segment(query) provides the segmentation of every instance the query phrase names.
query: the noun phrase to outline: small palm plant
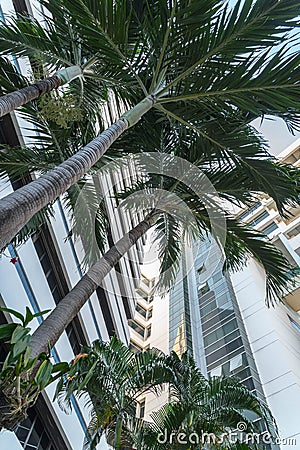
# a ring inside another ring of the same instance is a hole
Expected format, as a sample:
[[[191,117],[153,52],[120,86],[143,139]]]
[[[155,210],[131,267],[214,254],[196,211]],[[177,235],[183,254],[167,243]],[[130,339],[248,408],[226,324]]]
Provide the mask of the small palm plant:
[[[58,363],[53,365],[48,354],[42,353],[36,357],[32,357],[30,348],[31,330],[28,326],[32,320],[45,314],[50,311],[43,311],[33,314],[27,306],[25,316],[18,312],[7,308],[1,308],[1,311],[8,312],[17,318],[21,323],[12,323],[0,325],[0,340],[4,340],[8,346],[8,350],[7,355],[4,361],[0,363],[0,431],[4,425],[6,429],[14,430],[18,423],[27,417],[27,409],[31,407],[36,401],[41,391],[45,389],[48,385],[58,379],[64,371],[68,369],[68,363]]]
[[[276,424],[267,405],[251,392],[239,381],[231,377],[214,377],[207,379],[203,376],[190,355],[186,352],[180,359],[174,351],[170,356],[172,371],[174,379],[170,385],[170,401],[159,410],[151,414],[152,421],[141,428],[141,432],[137,436],[137,448],[161,450],[192,449],[212,448],[229,449],[260,449],[264,447],[262,434],[267,433],[270,441],[278,436]],[[246,433],[256,436],[261,436],[260,443],[256,440],[245,440]]]
[[[230,434],[237,430],[238,423],[244,423],[248,433],[266,430],[273,439],[277,436],[277,429],[273,418],[267,406],[237,380],[229,377],[214,377],[206,380],[190,355],[186,352],[180,359],[174,351],[168,356],[155,349],[149,349],[144,352],[134,353],[114,337],[109,343],[95,342],[91,348],[84,348],[82,353],[75,358],[67,377],[62,377],[57,387],[56,393],[60,406],[67,412],[71,407],[70,396],[74,395],[80,398],[84,397],[91,409],[91,419],[84,448],[93,450],[104,434],[112,448],[121,450],[136,448],[141,450],[180,449],[203,449],[201,439],[213,438],[221,444],[216,444],[216,448],[232,448],[249,449],[262,448],[241,443],[244,435],[236,433],[236,446],[230,442]],[[151,422],[136,418],[136,404],[139,397],[150,392],[160,394],[161,386],[169,385],[169,401],[161,409],[151,414]]]
[[[71,408],[71,395],[88,398],[87,404],[92,407],[91,415],[86,444],[86,448],[95,448],[102,435],[106,436],[108,442],[116,449],[127,448],[132,442],[131,432],[136,413],[136,407],[139,396],[147,392],[153,391],[158,394],[163,384],[170,381],[172,369],[169,365],[163,353],[155,349],[151,349],[135,354],[123,343],[114,337],[110,342],[94,342],[93,347],[84,347],[81,354],[75,358],[66,377],[62,377],[57,387],[56,395],[62,408],[67,411]]]

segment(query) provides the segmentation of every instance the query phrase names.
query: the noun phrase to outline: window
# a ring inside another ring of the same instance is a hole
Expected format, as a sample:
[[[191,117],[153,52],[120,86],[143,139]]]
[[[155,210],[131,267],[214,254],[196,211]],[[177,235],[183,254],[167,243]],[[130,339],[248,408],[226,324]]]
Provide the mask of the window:
[[[293,318],[288,315],[288,317],[292,326],[295,330],[300,333],[300,324],[293,319]]]
[[[144,338],[145,330],[146,329],[139,324],[133,320],[132,320],[130,325],[132,329],[138,333],[142,338]]]
[[[216,301],[214,300],[203,306],[200,306],[201,316],[203,318],[208,314],[217,308]]]
[[[241,367],[243,364],[242,354],[241,354],[230,360],[230,372],[232,372]]]
[[[147,315],[147,310],[139,304],[137,304],[136,307],[136,311],[140,314],[146,319]]]
[[[298,247],[298,248],[294,250],[297,255],[300,256],[300,247]]]
[[[213,282],[216,283],[222,280],[223,279],[223,275],[221,271],[219,271],[215,273],[212,278]]]
[[[252,378],[250,378],[248,379],[243,381],[243,384],[251,391],[253,391],[255,388],[255,386]]]
[[[213,327],[215,328],[219,326],[223,325],[223,323],[228,321],[235,316],[233,310],[220,310],[214,317],[210,318],[208,315],[204,321],[202,318],[202,328],[205,333]]]
[[[228,303],[231,305],[233,305],[232,304],[229,292],[225,292],[225,293],[220,295],[216,297],[218,307],[222,308],[221,307]]]
[[[261,222],[268,217],[269,217],[269,213],[266,211],[263,212],[263,213],[258,216],[253,220],[250,222],[249,223],[250,226],[255,226],[259,224]]]
[[[206,266],[205,268],[204,264],[200,266],[197,270],[197,272],[199,276],[203,274],[205,271],[206,273]]]
[[[148,319],[152,318],[153,312],[153,308],[149,309],[148,312],[147,319],[150,320]]]
[[[261,230],[263,234],[267,235],[269,234],[278,228],[278,225],[274,222],[271,223],[271,224]]]
[[[259,202],[253,206],[246,211],[242,214],[241,214],[239,218],[240,220],[244,220],[246,217],[252,213],[261,206],[261,202]]]
[[[29,417],[20,424],[15,432],[21,444],[27,450],[31,449],[48,450],[54,449],[50,443],[50,440],[44,429],[42,424],[37,416],[33,417],[31,413],[31,418]]]
[[[222,366],[220,366],[214,369],[210,372],[210,377],[218,376],[219,378],[222,374]]]
[[[145,336],[145,340],[148,339],[151,335],[151,324],[150,326],[146,328]]]
[[[147,293],[140,288],[138,288],[137,290],[136,288],[136,293],[141,297],[148,303],[151,303],[153,300],[153,295]]]
[[[211,364],[216,361],[228,355],[238,349],[242,347],[242,342],[241,338],[238,338],[227,344],[210,354],[206,356],[206,359],[207,365]]]
[[[207,354],[211,353],[219,348],[225,344],[229,343],[231,341],[240,336],[240,331],[238,330],[236,330],[231,333],[220,339],[210,345],[206,347],[206,352]]]
[[[299,225],[286,232],[285,234],[288,239],[292,239],[290,238],[297,236],[300,232],[300,225]]]
[[[198,287],[199,295],[203,295],[207,293],[207,291],[208,293],[210,289],[208,284],[207,282],[203,285]]]
[[[204,338],[204,345],[206,346],[210,345],[215,342],[222,338],[228,334],[229,334],[238,328],[237,322],[236,319],[233,319],[216,330],[210,333],[205,337]]]
[[[149,287],[150,283],[150,280],[147,278],[143,277],[142,280],[142,281],[145,285]]]
[[[131,342],[130,341],[129,348],[132,352],[137,353],[141,351],[142,351],[142,349],[138,344]]]
[[[138,401],[137,410],[137,414],[138,418],[143,419],[145,416],[145,406],[146,400],[144,397],[144,399],[139,402]]]

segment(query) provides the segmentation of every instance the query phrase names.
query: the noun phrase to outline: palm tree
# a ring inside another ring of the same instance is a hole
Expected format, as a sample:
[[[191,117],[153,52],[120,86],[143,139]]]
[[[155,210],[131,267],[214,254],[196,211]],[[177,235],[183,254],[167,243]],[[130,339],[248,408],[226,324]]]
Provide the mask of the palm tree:
[[[33,173],[44,174],[54,168],[77,151],[78,147],[83,146],[97,135],[96,126],[103,128],[102,119],[94,104],[88,101],[84,102],[83,117],[79,120],[71,120],[66,127],[56,121],[54,117],[46,117],[38,104],[32,103],[23,107],[22,116],[26,121],[33,125],[37,134],[31,135],[32,145],[25,147],[15,148],[3,145],[4,151],[0,153],[0,175],[3,180],[25,180]],[[53,201],[36,214],[27,223],[17,234],[12,241],[15,245],[19,245],[28,239],[33,233],[38,232],[41,225],[53,216]],[[65,192],[61,199],[67,210],[71,213],[77,198],[88,179],[83,178]],[[107,229],[107,225],[104,213],[97,215],[96,226],[99,247],[102,251]],[[6,87],[11,87],[17,83],[20,77],[12,66],[6,65],[9,70],[10,78],[6,80]],[[109,156],[103,158],[93,167],[99,169],[113,158],[118,158],[121,154],[116,150],[110,152]]]
[[[231,125],[239,138],[235,145],[233,154],[228,154],[215,148],[207,150],[201,138],[187,130],[183,130],[174,123],[162,122],[154,113],[150,113],[150,118],[130,130],[106,156],[115,158],[119,149],[125,148],[133,153],[152,151],[159,155],[161,151],[167,152],[162,160],[162,165],[174,167],[173,176],[175,176],[177,157],[183,157],[193,163],[212,183],[221,199],[226,201],[227,205],[246,204],[250,205],[257,201],[257,193],[264,192],[273,198],[281,215],[288,215],[287,206],[299,203],[299,170],[291,166],[280,164],[268,154],[261,139],[247,124],[238,129],[232,120]],[[171,176],[156,176],[147,172],[140,164],[141,159],[137,156],[135,160],[141,170],[142,179],[126,190],[122,196],[126,197],[137,189],[150,193],[158,187],[170,193],[170,197],[159,198],[149,195],[149,203],[143,205],[146,215],[145,219],[126,235],[86,272],[83,278],[60,303],[34,334],[31,343],[33,356],[47,350],[49,342],[52,347],[67,325],[75,316],[106,275],[147,230],[155,226],[156,237],[160,246],[161,272],[160,286],[162,290],[170,288],[175,278],[182,251],[182,238],[185,233],[189,234],[191,230],[199,238],[211,230],[210,218],[202,199],[197,197],[192,189],[188,187],[182,174],[174,180]],[[280,296],[292,277],[292,270],[279,251],[274,248],[259,234],[249,228],[241,226],[231,215],[228,208],[221,205],[227,221],[227,238],[225,248],[227,268],[237,269],[244,263],[248,255],[252,255],[263,265],[268,277],[267,301],[270,303]],[[0,155],[0,175],[19,177],[30,171],[37,170],[43,172],[56,165],[68,155],[72,155],[81,141],[90,138],[81,131],[85,129],[85,124],[74,124],[77,139],[74,143],[72,128],[65,130],[59,129],[49,122],[39,120],[39,129],[42,134],[42,141],[48,136],[44,147],[13,149]],[[73,208],[82,190],[82,186],[78,185],[75,191],[67,192],[67,203]],[[179,200],[183,201],[193,215],[189,230],[186,225],[186,211],[176,210]],[[39,228],[41,220],[45,220],[45,214],[21,233],[20,240]],[[96,233],[102,237],[101,248],[103,252],[105,228],[101,220],[97,224]],[[171,195],[176,196],[172,215],[164,212],[163,208],[169,200],[169,212],[174,199]],[[85,231],[93,228],[93,219],[87,215],[89,220],[85,224]],[[155,123],[155,131],[149,127],[149,122]],[[28,110],[33,121],[35,111]],[[189,180],[196,187],[199,180]],[[229,129],[228,124],[223,139],[227,137]],[[130,206],[140,210],[141,204]],[[220,128],[226,126],[220,121]],[[137,137],[141,138],[140,144]]]
[[[57,306],[32,336],[30,343],[32,357],[37,357],[55,343],[66,327],[112,268],[150,227],[155,227],[156,237],[160,247],[161,271],[161,290],[170,287],[176,275],[185,236],[202,237],[211,230],[210,218],[203,201],[195,195],[194,191],[185,185],[185,179],[180,177],[174,181],[174,172],[169,176],[148,174],[141,171],[141,179],[122,194],[125,198],[130,194],[141,188],[150,193],[158,186],[164,193],[163,197],[149,196],[144,205],[146,217],[139,224],[112,247],[90,268],[79,282]],[[251,135],[253,146],[242,147],[240,159],[234,162],[224,154],[217,152],[210,152],[208,156],[198,157],[202,142],[200,138],[189,134],[181,135],[181,129],[169,123],[158,122],[155,127],[156,133],[152,135],[151,145],[158,156],[160,149],[168,151],[164,156],[172,164],[180,156],[188,157],[212,182],[220,197],[232,204],[253,204],[257,190],[269,193],[275,200],[281,214],[287,214],[286,205],[298,202],[299,186],[297,182],[299,175],[298,170],[290,166],[280,165],[265,153],[265,160],[261,160],[261,143],[255,134]],[[222,203],[223,212],[227,220],[228,230],[225,252],[227,259],[226,263],[228,268],[236,269],[244,263],[247,256],[252,255],[263,265],[267,275],[267,301],[273,301],[280,296],[289,283],[293,270],[280,252],[276,249],[258,233],[242,225],[231,216]],[[14,176],[20,176],[30,170],[47,170],[49,164],[55,165],[57,159],[65,157],[59,150],[61,145],[53,144],[50,135],[48,149],[38,148],[25,151],[18,149],[1,154],[0,166],[2,175],[9,173]],[[125,136],[123,145],[127,140],[135,144],[134,133],[141,135],[150,132],[146,122]],[[72,154],[74,143],[73,139],[66,139],[65,132],[53,134],[68,145],[68,152]],[[186,210],[181,207],[183,201],[193,214],[192,221],[187,224]],[[128,207],[140,209],[141,204],[136,205],[127,201]],[[247,130],[244,134],[245,141],[249,142],[250,135]],[[191,179],[191,183],[196,185],[199,180]],[[93,223],[87,223],[87,229],[91,229]],[[71,205],[75,205],[72,199],[73,192],[70,196]],[[170,276],[164,276],[167,269]],[[165,213],[166,202],[169,208]],[[143,145],[149,141],[143,139]],[[237,148],[234,158],[239,153]],[[131,202],[135,196],[130,196]],[[132,150],[136,151],[134,144]],[[263,168],[267,169],[264,174]]]
[[[107,85],[115,94],[119,105],[123,102],[130,109],[115,123],[77,153],[48,173],[0,201],[1,215],[0,221],[1,249],[16,234],[33,215],[64,192],[81,178],[99,159],[116,139],[150,110],[154,108],[163,116],[177,121],[201,137],[205,145],[227,154],[231,153],[236,137],[232,135],[225,141],[220,141],[218,121],[222,117],[226,125],[231,120],[240,125],[267,114],[281,117],[291,130],[299,128],[299,105],[296,99],[300,89],[298,69],[300,57],[298,53],[286,52],[289,33],[298,22],[298,8],[292,0],[281,0],[238,2],[231,10],[221,2],[214,0],[206,2],[179,0],[152,0],[148,3],[124,0],[113,2],[106,0],[87,2],[80,0],[69,1],[54,0],[42,2],[53,16],[47,18],[48,32],[30,18],[15,19],[14,26],[0,28],[2,54],[26,55],[36,57],[51,66],[72,65],[82,65],[82,54],[90,56],[93,62],[91,78]]]
[[[201,438],[204,433],[213,433],[218,439],[223,435],[229,436],[229,431],[234,431],[239,422],[245,423],[248,432],[260,431],[259,425],[270,432],[270,436],[276,436],[276,426],[268,407],[238,381],[230,377],[214,377],[206,380],[190,355],[186,352],[180,359],[174,351],[168,357],[154,348],[135,354],[114,337],[109,343],[95,342],[91,348],[87,347],[75,359],[66,378],[61,378],[56,390],[56,396],[62,409],[67,410],[71,409],[70,395],[87,398],[91,408],[91,419],[84,448],[94,449],[103,434],[114,449],[130,449],[134,447],[142,450],[153,449],[201,448],[188,442],[188,445],[176,444],[176,435],[184,431],[188,438],[193,433]],[[169,387],[169,402],[159,410],[153,413],[151,422],[136,418],[136,404],[140,397],[152,391],[159,395],[161,387],[167,383]],[[224,449],[229,440],[224,438]],[[252,421],[261,418],[259,424]],[[168,444],[172,442],[171,433],[173,433],[173,445]],[[245,443],[244,449],[250,449]]]
[[[136,244],[137,240],[145,234],[153,224],[155,220],[155,213],[147,216],[135,227],[126,234],[112,247],[91,267],[74,287],[59,303],[45,320],[33,334],[30,342],[30,346],[32,350],[31,354],[36,356],[45,351],[49,345],[53,347],[65,329],[66,324],[74,318],[91,295],[101,284],[104,278],[124,255],[125,255],[132,246]]]
[[[52,76],[39,81],[34,84],[30,85],[19,90],[5,95],[5,96],[0,97],[0,117],[4,116],[4,115],[9,113],[28,102],[34,100],[51,91],[75,79],[83,74],[82,69],[77,66],[73,66],[61,70],[57,72]]]
[[[183,247],[183,242],[187,237],[199,239],[211,231],[210,218],[203,200],[195,198],[195,193],[180,182],[171,179],[163,180],[164,184],[163,195],[149,195],[149,201],[145,200],[145,211],[149,211],[142,221],[125,235],[94,264],[88,269],[84,276],[60,302],[34,333],[30,343],[33,357],[47,350],[48,345],[53,346],[68,324],[76,315],[91,295],[102,282],[104,278],[114,266],[143,235],[153,226],[160,249],[159,254],[161,262],[161,274],[159,286],[163,290],[168,289],[174,282]],[[226,267],[236,269],[243,265],[250,254],[265,268],[267,278],[267,301],[272,302],[282,295],[293,277],[293,269],[284,257],[281,252],[269,243],[264,236],[248,227],[243,226],[231,216],[227,209],[218,205],[215,211],[224,214],[227,221],[227,238],[224,250],[227,257]],[[214,177],[214,182],[217,189],[234,202],[240,201],[244,194],[245,186],[253,183],[243,176],[243,171],[228,167],[223,170],[207,170],[208,174]],[[233,184],[242,179],[244,185],[238,187]],[[187,215],[187,208],[182,207],[183,201],[189,209],[191,215]],[[153,185],[153,179],[148,184]],[[160,180],[159,186],[163,185]],[[171,194],[167,195],[168,190]],[[166,212],[166,203],[168,207]]]
[[[153,391],[159,393],[163,384],[172,380],[172,369],[163,353],[155,349],[151,349],[135,354],[123,343],[116,338],[112,338],[109,342],[94,342],[92,346],[83,348],[82,353],[75,358],[67,377],[62,377],[55,392],[61,407],[65,410],[71,408],[70,396],[75,395],[79,397],[90,398],[88,402],[92,405],[91,420],[88,429],[87,444],[89,448],[95,448],[100,439],[102,434],[106,435],[108,441],[116,449],[124,448],[125,442],[132,443],[131,429],[136,413],[136,405],[139,397],[147,392]]]
[[[264,431],[268,432],[271,438],[277,437],[277,428],[271,413],[267,406],[252,393],[240,382],[232,377],[214,377],[206,379],[197,368],[193,359],[188,353],[183,354],[181,359],[173,352],[170,356],[173,379],[170,385],[170,401],[159,410],[151,414],[152,422],[144,425],[136,436],[137,448],[156,450],[165,449],[173,450],[180,449],[218,448],[225,449],[254,449],[263,448],[258,443],[242,443],[244,435],[237,427],[239,423],[245,425],[243,430],[247,433],[260,433]],[[235,439],[232,435],[235,431]],[[230,441],[230,433],[232,437]]]

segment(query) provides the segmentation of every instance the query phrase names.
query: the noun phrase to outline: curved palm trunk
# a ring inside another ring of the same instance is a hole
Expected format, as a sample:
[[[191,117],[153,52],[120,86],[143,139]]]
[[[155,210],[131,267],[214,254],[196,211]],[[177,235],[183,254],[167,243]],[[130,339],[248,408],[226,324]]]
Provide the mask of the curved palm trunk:
[[[31,357],[37,356],[42,352],[46,352],[49,345],[52,348],[71,321],[81,309],[91,295],[101,283],[104,278],[111,270],[115,265],[148,229],[152,226],[155,221],[154,214],[148,216],[135,227],[126,234],[97,261],[67,295],[62,299],[51,313],[37,329],[34,333],[30,342],[30,346],[32,350]]]
[[[51,77],[47,78],[36,83],[26,87],[19,90],[0,97],[0,117],[13,111],[17,108],[53,90],[66,83],[71,81],[76,78],[82,74],[82,69],[78,66],[73,66],[57,72],[56,74]]]
[[[121,450],[121,446],[122,428],[123,422],[121,416],[118,416],[116,426],[115,432],[114,447],[117,450]]]
[[[5,247],[17,233],[38,211],[65,192],[74,184],[87,173],[89,169],[93,166],[108,149],[111,145],[128,127],[134,125],[146,112],[152,108],[154,101],[151,97],[145,99],[123,115],[124,116],[120,119],[74,155],[55,168],[39,178],[22,187],[0,200],[0,250]]]

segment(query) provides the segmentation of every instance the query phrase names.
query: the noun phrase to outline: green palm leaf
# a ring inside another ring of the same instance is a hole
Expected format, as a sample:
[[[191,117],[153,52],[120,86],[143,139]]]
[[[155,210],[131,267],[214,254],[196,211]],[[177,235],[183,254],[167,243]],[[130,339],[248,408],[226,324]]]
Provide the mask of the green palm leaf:
[[[226,218],[228,233],[224,251],[227,258],[224,268],[237,270],[245,265],[249,257],[253,256],[265,269],[267,276],[267,293],[266,300],[269,305],[282,297],[291,286],[297,272],[289,263],[280,251],[273,246],[265,236],[240,223],[229,214],[230,204],[235,207],[240,207],[246,204],[250,206],[256,203],[260,195],[267,194],[274,199],[280,214],[284,217],[291,217],[293,207],[299,205],[299,168],[280,163],[267,152],[264,143],[248,125],[244,125],[237,129],[238,138],[236,142],[236,150],[231,152],[221,152],[214,148],[209,155],[201,137],[187,131],[175,124],[160,119],[154,113],[152,119],[156,120],[155,130],[149,135],[150,126],[147,120],[130,130],[115,147],[118,148],[123,146],[134,153],[150,150],[156,152],[169,152],[190,161],[203,172],[212,183],[220,198],[226,200],[226,204],[215,204],[216,208],[223,212]],[[122,205],[136,212],[142,208],[147,211],[155,210],[157,197],[151,195],[156,188],[163,189],[165,193],[164,201],[169,201],[166,192],[174,194],[189,208],[197,225],[197,229],[189,230],[190,236],[197,240],[207,238],[211,230],[211,224],[203,201],[199,199],[193,190],[177,180],[164,176],[154,175],[148,172],[147,167],[141,167],[137,156],[138,171],[141,179],[117,196],[123,199]],[[180,266],[187,221],[191,229],[191,220],[180,216],[179,209],[173,217],[169,214],[161,214],[157,220],[154,231],[154,238],[158,246],[160,262],[160,278],[157,288],[162,293],[173,285]],[[225,130],[222,140],[230,139]],[[148,194],[141,197],[140,190]],[[243,144],[238,148],[238,139]]]

